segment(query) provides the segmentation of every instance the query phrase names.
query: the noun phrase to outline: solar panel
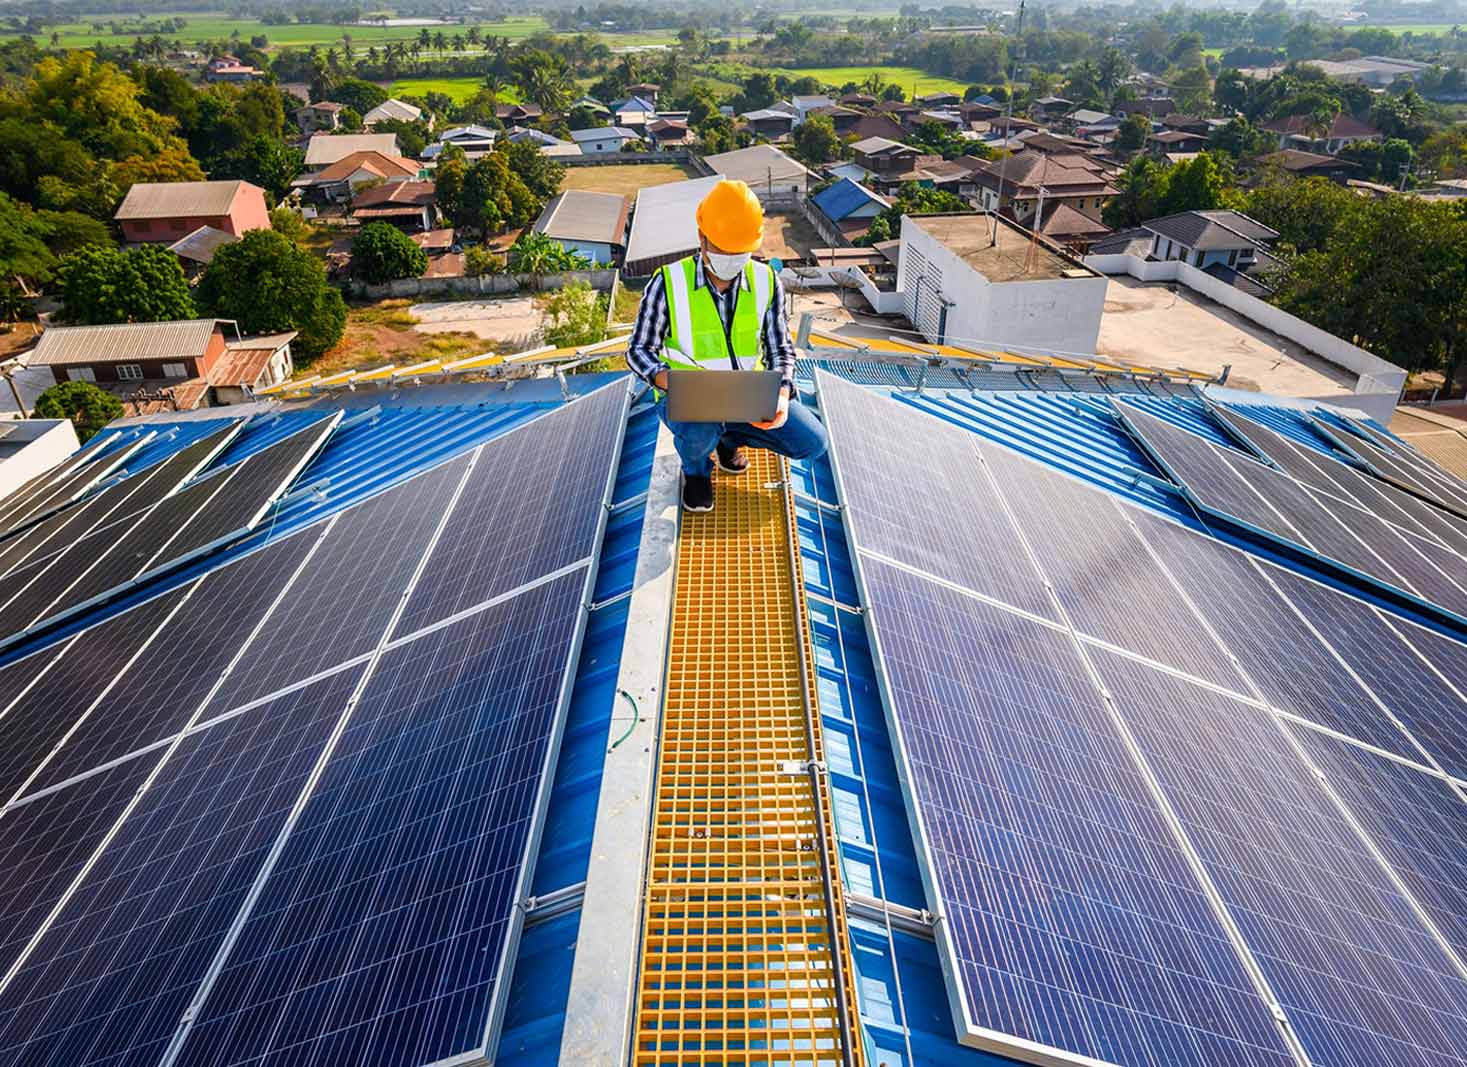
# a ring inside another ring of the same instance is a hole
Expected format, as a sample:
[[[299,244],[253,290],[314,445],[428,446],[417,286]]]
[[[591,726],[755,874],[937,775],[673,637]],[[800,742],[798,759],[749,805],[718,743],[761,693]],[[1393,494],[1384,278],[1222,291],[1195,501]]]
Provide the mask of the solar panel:
[[[1223,651],[1201,626],[1180,595],[1174,592],[1114,497],[998,446],[984,445],[983,456],[1039,560],[1040,568],[1053,586],[1077,630],[1240,692],[1247,688]],[[1071,536],[1077,516],[1084,516],[1084,531]]]
[[[1310,730],[1291,728],[1291,732],[1377,846],[1460,958],[1467,960],[1467,807],[1443,780]]]
[[[408,633],[511,590],[538,576],[590,557],[604,523],[608,489],[620,452],[629,395],[626,382],[620,379],[485,444],[439,542],[432,564],[421,578],[406,609],[399,633]]]
[[[1292,545],[1305,548],[1360,575],[1467,620],[1467,592],[1432,563],[1428,553],[1436,546],[1359,509],[1311,495],[1301,484],[1265,465],[1225,453],[1206,441],[1122,402],[1115,402],[1131,427],[1172,477],[1184,486],[1199,508],[1245,524]]]
[[[27,785],[30,794],[170,737],[185,726],[310,549],[314,538],[299,534],[210,573],[192,586],[192,592],[157,634],[149,653],[124,671],[106,695],[85,716]]]
[[[1102,703],[1068,634],[870,559],[860,562],[900,754],[918,818],[940,917],[936,930],[959,988],[967,1042],[1032,1058],[1035,1045],[1124,1065],[1282,1065],[1294,1062]]]
[[[1095,661],[1120,710],[1303,1045],[1314,1064],[1467,1064],[1467,981],[1339,809],[1330,800],[1269,714],[1115,654],[1096,652]]]
[[[9,517],[34,503],[38,496],[84,464],[89,463],[96,459],[104,449],[117,443],[121,437],[116,432],[107,431],[98,434],[70,455],[51,468],[33,476],[11,491],[0,498],[0,529],[10,529]]]
[[[1374,474],[1388,482],[1433,502],[1461,516],[1467,516],[1467,494],[1421,470],[1414,462],[1397,452],[1389,452],[1372,442],[1366,429],[1355,424],[1362,436],[1349,436],[1314,417],[1313,423],[1332,440],[1361,459]]]
[[[0,814],[0,980],[9,972],[111,828],[156,762],[154,755],[121,763],[90,780],[85,788],[64,789],[38,798]]]
[[[178,1065],[271,1064],[427,1064],[480,1051],[505,994],[504,967],[512,949],[546,781],[582,607],[585,571],[575,571],[387,651],[365,692],[175,1061]]]
[[[462,455],[341,513],[308,565],[277,606],[270,625],[251,644],[215,699],[215,709],[239,706],[272,691],[373,650],[380,641],[389,618],[419,562],[419,554],[402,548],[427,544],[453,498],[470,460]]]
[[[80,1064],[157,1064],[305,783],[362,672],[359,666],[198,731],[183,739],[11,982],[0,993],[0,1064],[28,1067],[73,1067]],[[90,778],[60,791],[84,800],[98,789]]]
[[[822,413],[832,440],[832,458],[853,539],[861,550],[875,553],[1046,618],[1057,617],[1041,579],[1025,555],[991,482],[981,476],[976,439],[971,433],[818,369],[816,375]]]
[[[1437,759],[1447,772],[1467,780],[1467,700],[1427,667],[1409,644],[1377,611],[1361,601],[1278,568],[1269,568],[1270,575],[1285,596],[1322,634],[1427,752]],[[1456,658],[1467,656],[1467,647],[1452,643]]]
[[[180,589],[159,596],[77,635],[58,655],[57,665],[0,718],[0,803],[8,802],[89,707],[104,694],[131,659],[141,652],[170,613],[180,604],[187,590]]]
[[[84,458],[87,462],[63,463],[64,469],[47,476],[45,484],[30,492],[23,491],[25,499],[17,502],[0,517],[0,535],[11,534],[66,506],[117,470],[144,446],[153,435],[149,433],[128,441],[120,441],[116,445],[86,452]]]
[[[1420,759],[1419,751],[1369,698],[1346,669],[1283,600],[1244,553],[1135,508],[1131,512],[1146,541],[1154,546],[1169,570],[1269,703],[1287,712],[1408,759]]]
[[[1400,438],[1379,431],[1358,419],[1341,415],[1342,420],[1359,435],[1369,441],[1377,448],[1408,469],[1413,477],[1449,506],[1460,511],[1467,502],[1467,483]]]

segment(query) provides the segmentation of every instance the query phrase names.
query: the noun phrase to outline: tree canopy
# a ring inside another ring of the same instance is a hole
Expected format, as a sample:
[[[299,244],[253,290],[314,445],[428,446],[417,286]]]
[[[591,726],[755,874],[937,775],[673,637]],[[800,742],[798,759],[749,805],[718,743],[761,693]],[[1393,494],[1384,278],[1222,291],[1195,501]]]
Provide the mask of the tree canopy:
[[[287,238],[270,230],[250,230],[238,242],[220,247],[198,285],[198,302],[212,315],[236,320],[242,333],[300,332],[293,348],[303,359],[314,358],[339,341],[345,329],[346,307],[340,293],[328,284],[323,263],[308,251],[296,247]]]
[[[115,396],[91,383],[82,381],[67,381],[51,386],[38,397],[33,409],[34,417],[46,419],[67,419],[72,422],[79,440],[84,443],[111,421],[123,415],[123,406]]]
[[[179,259],[163,245],[143,245],[128,250],[89,244],[69,254],[59,265],[61,317],[68,322],[84,324],[167,321],[194,318],[196,311]]]
[[[427,267],[427,255],[408,235],[386,222],[371,222],[360,228],[352,244],[352,270],[369,283],[381,283],[397,279],[419,277]]]

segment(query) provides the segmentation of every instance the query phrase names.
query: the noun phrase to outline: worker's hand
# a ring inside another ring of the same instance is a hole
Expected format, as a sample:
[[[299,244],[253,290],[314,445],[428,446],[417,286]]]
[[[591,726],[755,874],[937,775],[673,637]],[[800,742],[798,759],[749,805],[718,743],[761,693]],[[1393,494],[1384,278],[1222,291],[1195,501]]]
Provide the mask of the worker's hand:
[[[774,430],[783,426],[787,420],[790,401],[790,396],[785,389],[781,388],[776,412],[773,418],[767,421],[756,421],[749,424],[756,428],[766,430]]]
[[[652,380],[654,385],[659,391],[666,392],[668,387],[668,372],[664,370],[656,373]]]

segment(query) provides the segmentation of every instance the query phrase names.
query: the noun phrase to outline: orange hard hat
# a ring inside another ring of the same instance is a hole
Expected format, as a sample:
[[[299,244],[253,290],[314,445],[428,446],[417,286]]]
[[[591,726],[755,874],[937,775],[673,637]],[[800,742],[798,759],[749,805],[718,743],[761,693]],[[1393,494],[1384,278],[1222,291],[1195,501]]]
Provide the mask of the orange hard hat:
[[[696,215],[697,225],[703,235],[722,252],[737,254],[757,251],[762,244],[764,216],[762,207],[757,197],[744,181],[724,179],[719,181],[699,204]]]

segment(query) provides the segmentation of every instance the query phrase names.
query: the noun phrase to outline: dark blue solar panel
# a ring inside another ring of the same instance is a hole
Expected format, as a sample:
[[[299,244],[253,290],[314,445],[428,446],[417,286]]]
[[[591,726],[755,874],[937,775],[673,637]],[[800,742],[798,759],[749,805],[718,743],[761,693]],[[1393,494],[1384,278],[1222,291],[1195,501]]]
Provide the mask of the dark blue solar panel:
[[[511,590],[535,578],[590,556],[594,552],[614,463],[625,429],[627,382],[621,379],[485,444],[472,473],[406,609],[398,633],[406,634]]]
[[[420,552],[407,549],[427,546],[467,467],[468,457],[460,456],[342,513],[300,576],[277,607],[270,626],[252,643],[214,701],[216,711],[238,706],[339,663],[372,651],[381,640],[391,615],[420,561]],[[317,527],[304,534],[314,540],[321,530]]]
[[[1096,664],[1221,895],[1312,1061],[1322,1066],[1467,1064],[1467,983],[1291,745],[1270,714],[1121,657],[1097,651]]]
[[[1351,677],[1349,673],[1288,606],[1244,553],[1136,509],[1132,516],[1177,579],[1269,702],[1288,712],[1408,758],[1419,759],[1419,752]]]
[[[32,477],[0,498],[0,531],[7,530],[13,526],[12,516],[20,515],[53,490],[56,485],[85,464],[95,461],[111,448],[121,446],[123,435],[109,431],[97,435],[85,445],[51,468]]]
[[[351,1064],[357,1066],[427,1064],[481,1047],[500,978],[500,956],[506,944],[577,624],[586,573],[578,570],[386,652],[176,1062],[182,1065]]]
[[[11,983],[0,994],[0,1064],[16,1067],[155,1067],[286,820],[362,672],[357,667],[185,737]],[[90,779],[61,791],[64,795],[94,788]]]
[[[37,521],[55,511],[66,507],[114,472],[142,448],[144,442],[140,436],[115,448],[106,449],[104,454],[95,460],[72,467],[50,479],[48,483],[6,514],[0,525],[7,532],[17,530]]]
[[[1275,462],[1282,470],[1312,488],[1340,495],[1340,487],[1302,450],[1279,433],[1228,408],[1216,406],[1210,409],[1226,426],[1260,453]]]
[[[1346,437],[1346,442],[1378,475],[1411,491],[1416,492],[1460,514],[1467,514],[1467,486],[1399,441],[1386,438],[1355,420],[1346,419],[1361,437]]]
[[[984,447],[985,458],[1067,612],[1079,631],[1244,693],[1246,684],[1150,555],[1113,496],[997,446]]]
[[[1306,616],[1423,747],[1436,758],[1447,772],[1467,779],[1467,702],[1424,663],[1373,608],[1351,597],[1276,568],[1271,573],[1287,598]],[[1458,656],[1467,653],[1467,648],[1453,644]]]
[[[1460,957],[1467,960],[1467,807],[1443,780],[1307,729],[1290,727],[1295,736],[1366,831]]]
[[[164,739],[183,729],[309,550],[312,538],[297,534],[207,575],[158,634],[148,653],[131,665],[26,788],[31,793]]]
[[[1069,635],[866,558],[861,564],[909,784],[922,818],[929,864],[944,916],[937,929],[951,953],[971,1026],[1126,1066],[1290,1065],[1292,1059],[1093,686]]]
[[[158,759],[151,754],[116,766],[88,780],[6,810],[0,816],[0,976],[10,969],[111,828]]]
[[[817,373],[822,414],[831,437],[833,462],[841,484],[848,527],[860,549],[874,552],[1043,617],[1055,618],[1055,610],[1041,579],[1019,543],[995,489],[980,465],[976,435],[827,373]]]
[[[0,802],[11,799],[80,718],[114,682],[119,673],[144,646],[187,592],[181,589],[157,597],[80,634],[60,652],[56,665],[45,675],[44,683],[30,689],[0,720]]]

